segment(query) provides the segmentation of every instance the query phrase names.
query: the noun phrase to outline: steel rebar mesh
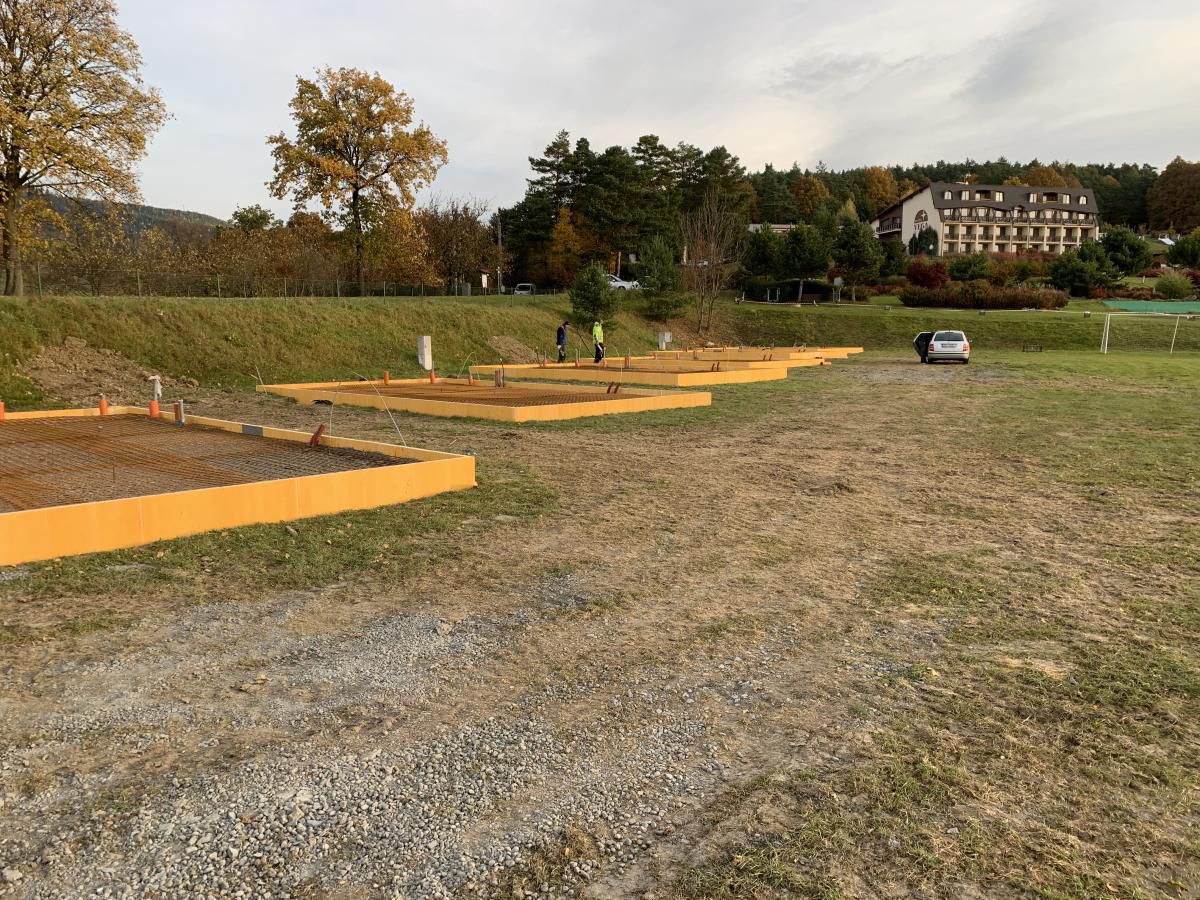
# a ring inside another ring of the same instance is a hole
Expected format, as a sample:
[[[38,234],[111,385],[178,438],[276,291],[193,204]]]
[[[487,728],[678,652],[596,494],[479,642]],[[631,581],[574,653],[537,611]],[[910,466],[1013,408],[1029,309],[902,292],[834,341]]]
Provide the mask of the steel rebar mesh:
[[[70,417],[0,421],[0,512],[229,485],[398,464],[406,461],[354,450],[325,447],[311,448],[306,444],[265,438],[196,425],[181,426],[135,414],[98,417]]]
[[[335,393],[378,395],[401,398],[518,407],[620,400],[627,399],[628,395],[585,392],[565,392],[541,390],[532,385],[509,385],[498,389],[491,384],[465,385],[439,382],[430,384],[344,385],[329,390]]]

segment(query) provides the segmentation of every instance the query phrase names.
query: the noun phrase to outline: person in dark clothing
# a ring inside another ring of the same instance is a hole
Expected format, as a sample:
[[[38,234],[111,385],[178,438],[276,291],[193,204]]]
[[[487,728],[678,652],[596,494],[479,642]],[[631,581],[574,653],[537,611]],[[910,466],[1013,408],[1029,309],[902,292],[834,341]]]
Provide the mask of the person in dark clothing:
[[[558,353],[558,362],[562,363],[566,361],[569,321],[565,321],[557,328],[556,342]]]

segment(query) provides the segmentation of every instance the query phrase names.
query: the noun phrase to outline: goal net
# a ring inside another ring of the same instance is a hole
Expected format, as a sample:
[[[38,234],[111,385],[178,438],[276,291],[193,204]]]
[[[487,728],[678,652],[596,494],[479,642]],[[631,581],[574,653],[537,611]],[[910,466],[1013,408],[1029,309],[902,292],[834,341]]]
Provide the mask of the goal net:
[[[1123,351],[1163,352],[1167,353],[1200,351],[1200,313],[1126,312],[1124,313],[1105,313],[1099,350],[1103,353]]]

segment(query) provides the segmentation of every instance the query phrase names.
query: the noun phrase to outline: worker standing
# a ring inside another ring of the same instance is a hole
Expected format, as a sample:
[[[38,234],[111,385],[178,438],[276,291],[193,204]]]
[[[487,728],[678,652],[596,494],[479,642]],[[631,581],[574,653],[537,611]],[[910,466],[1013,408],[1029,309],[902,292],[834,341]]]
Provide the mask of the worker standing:
[[[595,363],[599,363],[604,359],[605,353],[604,342],[603,319],[599,319],[594,323],[592,331],[593,338],[595,345]]]
[[[556,337],[556,341],[558,353],[558,362],[563,364],[566,360],[569,321],[564,321],[558,327]]]

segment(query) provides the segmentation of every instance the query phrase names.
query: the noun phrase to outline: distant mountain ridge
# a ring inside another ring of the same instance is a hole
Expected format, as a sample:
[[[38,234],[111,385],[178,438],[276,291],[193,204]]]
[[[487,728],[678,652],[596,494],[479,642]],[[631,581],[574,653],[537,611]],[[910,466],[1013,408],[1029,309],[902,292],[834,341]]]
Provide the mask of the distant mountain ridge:
[[[172,223],[184,223],[212,228],[230,224],[225,220],[200,212],[151,206],[142,204],[116,203],[115,206],[129,212],[129,232],[136,233],[155,227]],[[47,195],[46,200],[55,211],[61,214],[68,212],[76,201],[71,200],[55,195]],[[85,199],[79,202],[93,209],[103,208],[107,201]]]

